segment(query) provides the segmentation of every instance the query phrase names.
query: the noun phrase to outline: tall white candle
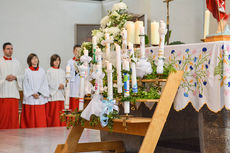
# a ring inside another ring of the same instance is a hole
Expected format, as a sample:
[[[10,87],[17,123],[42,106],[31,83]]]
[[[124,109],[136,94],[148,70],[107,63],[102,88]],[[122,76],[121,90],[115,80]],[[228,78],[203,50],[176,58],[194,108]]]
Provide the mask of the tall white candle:
[[[129,49],[131,57],[131,58],[133,62],[131,62],[132,76],[132,91],[133,93],[137,93],[138,91],[137,85],[136,72],[136,62],[135,64],[136,60],[134,53],[133,44],[131,43],[129,43]]]
[[[112,63],[108,62],[107,65],[107,73],[108,87],[108,100],[112,100],[113,98],[113,86],[112,71]]]
[[[160,44],[158,54],[158,59],[157,68],[157,72],[158,74],[162,74],[163,73],[164,59],[164,46],[165,36],[167,32],[166,25],[166,23],[165,22],[161,20],[160,23],[160,27],[159,31],[160,37]]]
[[[135,44],[140,44],[140,35],[139,37],[140,33],[140,28],[143,27],[143,21],[136,21],[135,24]]]
[[[82,111],[84,108],[84,103],[85,89],[85,75],[86,77],[85,73],[86,75],[87,65],[86,67],[83,63],[83,65],[81,65],[79,69],[80,69],[80,89],[79,104],[79,111]]]
[[[159,33],[159,22],[153,21],[151,24],[151,44],[154,45],[159,45],[160,38]]]
[[[109,59],[110,55],[110,43],[107,41],[110,41],[110,38],[109,33],[105,33],[105,38],[106,44],[105,42],[106,52],[106,58]]]
[[[95,92],[98,96],[100,93],[100,79],[96,79],[95,84]],[[99,75],[100,73],[100,71],[101,67],[98,63],[96,66],[96,71]],[[97,76],[97,78],[98,78],[98,77]]]
[[[128,97],[130,96],[129,89],[130,88],[129,85],[129,78],[130,80],[129,75],[128,73],[124,73],[124,97]],[[129,114],[130,112],[130,103],[129,101],[125,101],[124,104],[124,112],[125,114]],[[123,69],[127,71],[131,70],[130,69],[129,66],[129,62],[128,60],[124,60],[123,65]]]
[[[98,47],[97,47],[96,51],[96,55],[97,59],[96,57],[98,68],[98,72],[99,70],[102,74],[102,52],[100,48]],[[100,92],[103,92],[103,80],[100,80],[99,83]]]
[[[141,54],[141,58],[145,58],[145,38],[144,33],[145,35],[144,31],[144,27],[142,26],[140,29],[140,36],[141,34],[140,41],[140,48]]]
[[[205,17],[204,26],[204,40],[206,37],[209,33],[210,17],[210,12],[211,11],[207,10],[205,11],[205,15],[204,19]]]
[[[127,51],[127,30],[124,28],[122,31],[121,36],[122,34],[122,52],[125,54]]]
[[[128,21],[126,25],[127,31],[127,42],[135,43],[135,26],[134,22]]]
[[[69,109],[69,101],[70,87],[70,72],[71,68],[68,64],[66,67],[66,80],[65,95],[65,109]]]
[[[121,51],[120,46],[116,44],[116,60],[117,74],[117,81],[118,93],[122,93],[122,82],[121,67]]]

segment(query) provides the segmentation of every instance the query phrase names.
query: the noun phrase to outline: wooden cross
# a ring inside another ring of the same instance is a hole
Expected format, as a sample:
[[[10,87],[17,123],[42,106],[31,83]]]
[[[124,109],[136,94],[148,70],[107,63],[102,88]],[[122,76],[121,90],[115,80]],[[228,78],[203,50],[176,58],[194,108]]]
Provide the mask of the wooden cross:
[[[163,2],[167,4],[167,32],[168,30],[167,35],[167,45],[169,45],[169,22],[170,24],[169,19],[169,3],[174,0],[164,0]]]

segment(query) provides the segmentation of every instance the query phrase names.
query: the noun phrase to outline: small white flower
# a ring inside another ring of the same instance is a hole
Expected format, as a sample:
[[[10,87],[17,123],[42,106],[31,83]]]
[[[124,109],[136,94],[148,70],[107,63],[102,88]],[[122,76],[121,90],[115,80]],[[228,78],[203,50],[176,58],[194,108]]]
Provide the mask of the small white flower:
[[[105,16],[105,17],[101,19],[100,23],[102,28],[105,28],[107,24],[109,21],[109,16]]]
[[[117,3],[113,5],[112,10],[112,11],[121,10],[126,10],[127,9],[127,5],[123,2],[119,2],[121,3]]]

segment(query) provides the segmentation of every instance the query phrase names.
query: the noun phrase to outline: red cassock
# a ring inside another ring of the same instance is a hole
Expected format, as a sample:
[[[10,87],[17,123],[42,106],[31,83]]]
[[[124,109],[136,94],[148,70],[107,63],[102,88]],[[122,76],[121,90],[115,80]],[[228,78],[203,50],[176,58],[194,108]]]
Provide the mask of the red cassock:
[[[228,15],[225,10],[226,6],[225,0],[206,0],[206,4],[208,9],[213,15],[213,17],[217,19],[219,23],[220,20],[226,20],[228,19]]]
[[[41,105],[31,105],[23,104],[22,106],[21,123],[21,128],[36,128],[47,127],[46,113],[45,108],[45,104]]]
[[[47,125],[49,127],[53,127],[64,126],[66,125],[65,122],[61,122],[60,117],[60,112],[62,112],[64,108],[64,101],[51,101],[53,102],[48,102],[46,105],[46,109]]]
[[[18,112],[19,100],[14,98],[0,98],[0,129],[12,129],[19,128],[19,117]]]
[[[79,107],[79,98],[70,97],[69,108],[70,109],[73,111],[75,111],[77,109],[78,111]]]

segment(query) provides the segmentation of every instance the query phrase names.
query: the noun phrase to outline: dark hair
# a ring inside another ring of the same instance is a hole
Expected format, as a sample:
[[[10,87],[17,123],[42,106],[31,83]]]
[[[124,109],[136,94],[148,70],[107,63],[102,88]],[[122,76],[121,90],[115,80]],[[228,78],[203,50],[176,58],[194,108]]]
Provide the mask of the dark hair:
[[[32,62],[30,61],[34,58],[32,57],[37,57],[38,61],[38,62],[37,66],[39,66],[39,59],[37,55],[33,53],[29,54],[29,56],[27,58],[27,64],[30,66],[32,66]]]
[[[50,65],[51,67],[55,65],[53,64],[55,60],[56,61],[58,58],[60,62],[59,64],[58,67],[59,68],[61,63],[61,59],[59,55],[57,54],[55,54],[51,56],[50,59]]]
[[[78,46],[78,45],[74,45],[73,48],[73,52]]]
[[[13,45],[9,42],[7,42],[3,44],[3,49],[4,51],[7,45],[11,45],[11,46]]]

